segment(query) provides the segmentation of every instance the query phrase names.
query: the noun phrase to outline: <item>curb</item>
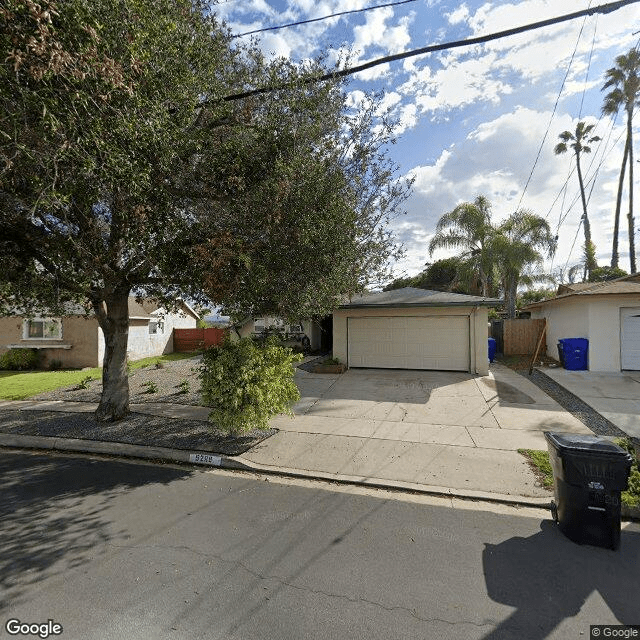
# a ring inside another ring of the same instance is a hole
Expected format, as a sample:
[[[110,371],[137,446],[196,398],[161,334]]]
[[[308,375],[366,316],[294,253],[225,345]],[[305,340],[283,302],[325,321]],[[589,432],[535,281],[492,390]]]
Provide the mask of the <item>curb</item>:
[[[213,454],[209,452],[194,450],[182,450],[114,442],[97,441],[67,438],[0,433],[0,448],[9,448],[110,455],[136,459],[159,460],[169,462],[252,472],[277,476],[320,481],[394,491],[508,505],[516,507],[529,507],[546,509],[550,507],[550,499],[489,493],[480,491],[457,489],[397,481],[322,472],[260,465],[238,458]]]
[[[214,454],[204,451],[186,450],[113,442],[29,435],[0,433],[0,448],[22,449],[97,454],[136,459],[143,459],[218,468],[333,483],[392,491],[410,493],[478,502],[484,502],[523,508],[550,509],[551,498],[540,498],[493,493],[481,491],[449,488],[422,484],[305,470],[260,465],[238,458]],[[640,522],[640,509],[630,508],[622,505],[621,515],[625,520]]]

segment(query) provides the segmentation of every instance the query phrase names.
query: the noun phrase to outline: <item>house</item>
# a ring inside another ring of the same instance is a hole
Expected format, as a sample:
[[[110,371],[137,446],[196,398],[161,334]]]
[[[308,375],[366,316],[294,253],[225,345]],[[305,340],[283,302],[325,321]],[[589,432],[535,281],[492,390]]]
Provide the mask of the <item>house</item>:
[[[545,318],[547,322],[547,355],[557,358],[556,344],[560,338],[585,338],[589,340],[588,359],[588,370],[599,372],[618,372],[622,370],[640,370],[640,273],[604,282],[560,285],[556,297],[527,305],[526,309],[531,311],[531,317],[535,319]]]
[[[499,306],[503,302],[497,299],[407,287],[399,289],[359,296],[340,306],[333,314],[333,356],[351,368],[362,367],[464,371],[484,375],[488,374],[488,307]]]
[[[249,318],[235,325],[230,333],[232,339],[250,336],[258,337],[266,332],[276,333],[282,336],[284,340],[292,345],[298,345],[311,350],[321,349],[321,336],[322,330],[321,323],[311,320],[304,320],[294,323],[287,323],[280,318],[264,316],[262,317]]]
[[[68,313],[61,317],[29,317],[18,315],[0,317],[0,354],[12,348],[23,348],[38,349],[41,355],[41,364],[46,367],[51,361],[59,361],[62,367],[77,368],[102,366],[105,347],[103,334],[94,315],[87,314],[82,306],[69,306]],[[136,301],[135,297],[129,297],[129,318],[128,357],[132,360],[173,352],[173,328],[195,328],[199,316],[186,302],[179,300],[179,312],[170,312],[151,300]]]

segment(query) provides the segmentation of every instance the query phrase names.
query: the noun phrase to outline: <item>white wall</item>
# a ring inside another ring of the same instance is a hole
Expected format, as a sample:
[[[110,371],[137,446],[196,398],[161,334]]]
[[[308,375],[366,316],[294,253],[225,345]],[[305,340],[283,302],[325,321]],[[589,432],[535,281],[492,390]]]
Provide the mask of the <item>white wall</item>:
[[[557,341],[561,338],[581,337],[589,339],[588,369],[595,372],[619,372],[621,368],[620,347],[621,325],[620,327],[621,308],[640,307],[640,295],[601,295],[577,296],[549,302],[532,310],[532,318],[547,318],[547,355],[557,359]]]
[[[379,308],[339,309],[333,312],[333,356],[348,365],[347,322],[348,317],[387,317],[391,316],[400,317],[446,316],[457,315],[471,317],[470,326],[470,372],[484,375],[488,375],[488,311],[486,307],[404,307],[400,308]]]

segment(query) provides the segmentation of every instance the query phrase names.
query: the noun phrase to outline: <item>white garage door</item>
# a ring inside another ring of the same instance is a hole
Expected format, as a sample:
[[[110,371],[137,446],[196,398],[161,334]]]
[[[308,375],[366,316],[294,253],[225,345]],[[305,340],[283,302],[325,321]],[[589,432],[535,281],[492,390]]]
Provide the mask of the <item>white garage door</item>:
[[[361,367],[448,370],[469,371],[470,366],[469,343],[469,316],[433,316],[431,317],[368,317],[348,319],[348,363],[350,367]]]
[[[623,370],[640,370],[640,307],[633,309],[621,309],[621,361]]]

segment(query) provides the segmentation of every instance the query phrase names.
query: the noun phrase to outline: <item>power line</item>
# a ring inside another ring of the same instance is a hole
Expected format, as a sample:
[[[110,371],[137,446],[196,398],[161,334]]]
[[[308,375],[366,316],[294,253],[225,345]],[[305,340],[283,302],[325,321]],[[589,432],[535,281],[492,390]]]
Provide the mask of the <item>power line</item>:
[[[592,41],[585,78],[583,90],[581,100],[578,119],[580,120],[582,114],[582,110],[584,101],[590,69],[594,48],[597,29],[598,16],[596,15],[595,21]]]
[[[530,173],[526,182],[518,204],[515,210],[519,210],[533,175],[549,132],[553,120],[567,79],[580,41],[587,18],[587,16],[585,16],[578,35],[575,46],[568,64],[566,72],[563,79],[545,132],[536,156]]]
[[[353,10],[344,11],[320,17],[299,21],[276,26],[262,28],[233,35],[232,38],[237,38],[258,33],[276,30],[296,26],[317,22],[340,16],[368,11],[377,9],[405,4],[417,1],[418,0],[399,0],[394,2]]]
[[[587,16],[614,12],[626,6],[640,2],[640,0],[619,0],[613,2],[552,18],[486,35],[463,40],[431,45],[417,49],[376,59],[354,67],[331,72],[318,76],[303,78],[302,83],[308,84],[345,77],[386,63],[404,59],[428,53],[475,45],[530,31]],[[285,83],[280,85],[263,87],[226,96],[221,100],[228,101],[233,101],[291,87],[291,83]]]

